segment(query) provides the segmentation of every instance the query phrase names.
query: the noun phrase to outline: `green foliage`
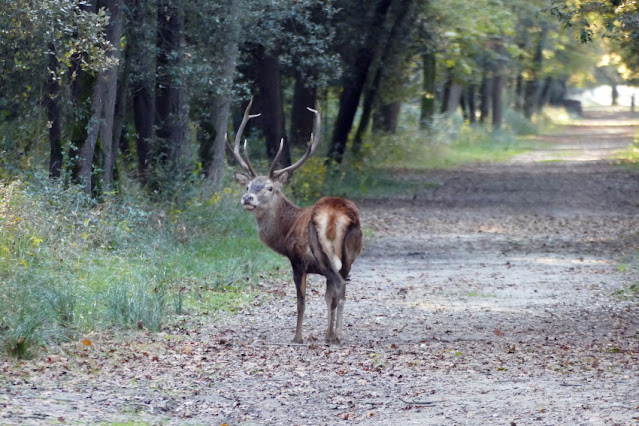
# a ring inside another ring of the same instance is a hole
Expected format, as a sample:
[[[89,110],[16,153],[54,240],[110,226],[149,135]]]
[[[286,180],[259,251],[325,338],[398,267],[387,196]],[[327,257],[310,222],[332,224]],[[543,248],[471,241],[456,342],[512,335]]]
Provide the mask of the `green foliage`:
[[[79,332],[115,326],[159,330],[177,314],[195,315],[220,309],[234,311],[251,298],[254,290],[249,286],[259,274],[269,274],[282,264],[280,258],[263,247],[256,235],[253,219],[238,207],[239,192],[227,189],[201,201],[192,190],[190,200],[182,205],[150,204],[132,185],[127,188],[127,195],[96,202],[75,187],[65,188],[46,179],[35,178],[28,182],[16,181],[0,183],[0,350],[19,357],[31,356],[40,346],[75,338]]]

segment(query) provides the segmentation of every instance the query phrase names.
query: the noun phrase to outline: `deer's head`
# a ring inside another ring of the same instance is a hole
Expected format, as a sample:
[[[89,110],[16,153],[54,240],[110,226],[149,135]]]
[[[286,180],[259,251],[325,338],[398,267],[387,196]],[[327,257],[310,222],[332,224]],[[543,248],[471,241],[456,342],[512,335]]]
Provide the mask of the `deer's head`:
[[[243,131],[249,119],[257,117],[261,114],[249,115],[252,104],[252,98],[245,111],[244,116],[236,135],[233,148],[227,140],[227,142],[234,155],[236,161],[247,173],[234,172],[234,177],[239,184],[246,187],[246,191],[241,200],[242,205],[245,210],[257,211],[272,208],[283,195],[281,189],[289,180],[290,173],[303,165],[316,149],[320,138],[320,113],[316,109],[306,108],[315,115],[315,131],[311,136],[308,148],[302,157],[295,163],[287,167],[277,170],[275,168],[282,151],[284,140],[282,139],[277,153],[272,163],[268,176],[258,175],[251,165],[247,148],[247,141],[244,142],[244,159],[240,153],[240,143]]]

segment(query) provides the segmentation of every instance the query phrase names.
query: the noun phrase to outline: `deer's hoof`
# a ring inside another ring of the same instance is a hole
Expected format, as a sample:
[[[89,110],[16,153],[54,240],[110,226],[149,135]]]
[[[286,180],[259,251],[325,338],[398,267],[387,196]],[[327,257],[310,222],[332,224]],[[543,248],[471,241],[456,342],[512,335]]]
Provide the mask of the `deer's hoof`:
[[[299,344],[303,343],[303,340],[301,336],[295,336],[293,340],[293,343]]]

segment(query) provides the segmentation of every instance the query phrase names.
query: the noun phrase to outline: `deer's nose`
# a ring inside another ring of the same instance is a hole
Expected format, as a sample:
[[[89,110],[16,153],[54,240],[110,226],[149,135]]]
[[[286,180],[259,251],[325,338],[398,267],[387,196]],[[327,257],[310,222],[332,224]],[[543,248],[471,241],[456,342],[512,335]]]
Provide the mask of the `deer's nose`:
[[[244,194],[242,198],[242,204],[252,204],[255,198],[253,194],[247,194]]]

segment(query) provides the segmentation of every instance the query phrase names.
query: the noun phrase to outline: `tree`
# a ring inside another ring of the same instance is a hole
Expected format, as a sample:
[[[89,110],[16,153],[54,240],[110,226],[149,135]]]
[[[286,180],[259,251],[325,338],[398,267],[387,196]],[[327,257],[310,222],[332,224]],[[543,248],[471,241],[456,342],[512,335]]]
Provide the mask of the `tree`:
[[[374,59],[375,51],[379,48],[382,35],[381,29],[384,25],[393,0],[378,0],[372,10],[372,14],[368,19],[368,29],[361,43],[350,47],[349,52],[344,52],[344,56],[351,56],[350,52],[354,51],[353,60],[346,60],[344,75],[342,79],[342,90],[339,101],[339,109],[334,128],[328,157],[340,164],[346,148],[346,143],[350,132],[369,71],[371,65]],[[350,10],[351,15],[346,18],[354,19],[359,11]]]
[[[155,123],[158,142],[157,149],[157,160],[162,167],[166,168],[171,178],[178,177],[182,171],[183,148],[186,142],[186,124],[187,112],[182,64],[184,16],[182,12],[181,0],[158,0],[157,49],[158,53],[156,66],[155,108],[156,114]]]

